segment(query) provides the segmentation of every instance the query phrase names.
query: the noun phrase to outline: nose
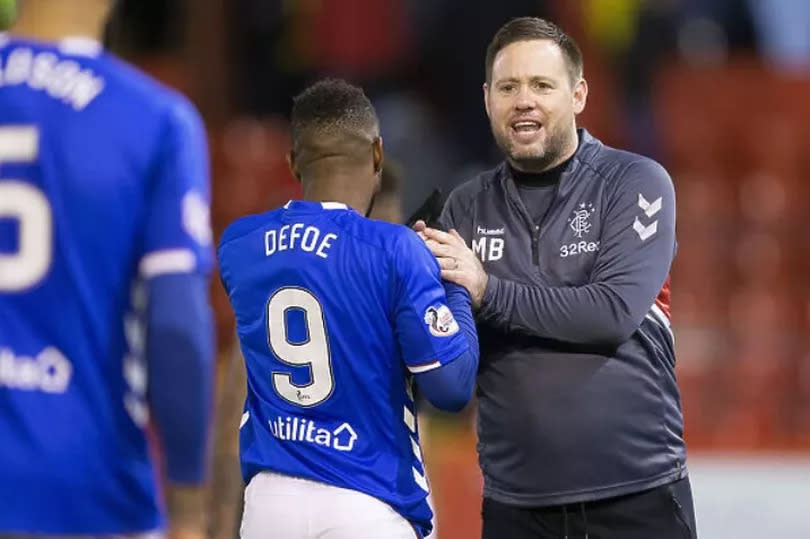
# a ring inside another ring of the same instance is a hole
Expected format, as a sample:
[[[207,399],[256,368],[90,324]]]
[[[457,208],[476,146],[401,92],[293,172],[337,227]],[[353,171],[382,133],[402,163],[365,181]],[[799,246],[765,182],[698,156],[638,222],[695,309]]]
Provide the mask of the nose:
[[[535,105],[532,93],[529,88],[525,85],[521,85],[520,89],[515,101],[515,109],[523,111],[527,110],[531,110],[535,108]]]

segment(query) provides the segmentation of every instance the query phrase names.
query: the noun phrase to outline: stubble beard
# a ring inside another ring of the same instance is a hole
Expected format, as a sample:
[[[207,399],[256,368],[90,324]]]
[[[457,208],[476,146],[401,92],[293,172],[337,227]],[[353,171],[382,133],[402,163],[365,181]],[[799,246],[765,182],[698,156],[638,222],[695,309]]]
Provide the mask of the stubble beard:
[[[550,133],[542,147],[526,151],[515,147],[507,135],[498,132],[493,128],[493,135],[498,146],[512,166],[519,170],[527,172],[542,172],[557,164],[567,145],[571,135],[563,128],[558,128]],[[576,131],[572,136],[576,137]]]

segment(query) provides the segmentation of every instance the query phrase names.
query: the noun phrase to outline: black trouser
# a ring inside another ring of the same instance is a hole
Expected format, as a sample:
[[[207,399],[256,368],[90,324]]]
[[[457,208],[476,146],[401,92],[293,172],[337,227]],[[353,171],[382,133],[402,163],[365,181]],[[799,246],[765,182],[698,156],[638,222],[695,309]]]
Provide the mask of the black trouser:
[[[483,539],[696,539],[695,516],[690,484],[688,477],[673,483],[641,492],[597,501],[558,506],[526,508],[502,504],[486,497],[483,502]]]

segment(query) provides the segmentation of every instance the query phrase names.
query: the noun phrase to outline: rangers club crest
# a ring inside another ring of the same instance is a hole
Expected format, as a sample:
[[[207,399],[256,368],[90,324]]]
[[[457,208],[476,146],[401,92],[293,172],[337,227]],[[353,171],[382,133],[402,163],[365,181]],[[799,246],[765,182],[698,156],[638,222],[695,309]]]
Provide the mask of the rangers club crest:
[[[568,220],[569,226],[572,230],[576,238],[581,238],[590,231],[591,227],[590,219],[595,211],[593,204],[580,203],[577,209],[573,210],[573,216]]]

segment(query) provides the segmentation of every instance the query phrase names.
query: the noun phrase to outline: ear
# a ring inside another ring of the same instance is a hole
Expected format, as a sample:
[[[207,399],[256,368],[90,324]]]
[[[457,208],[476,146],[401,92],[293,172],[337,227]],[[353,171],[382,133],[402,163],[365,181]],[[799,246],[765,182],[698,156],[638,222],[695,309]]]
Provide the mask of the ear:
[[[588,92],[588,86],[586,81],[583,77],[575,84],[573,95],[573,109],[575,114],[580,114],[584,109],[586,104]]]
[[[296,180],[300,182],[301,178],[299,173],[297,169],[295,158],[295,154],[293,150],[290,150],[286,155],[286,161],[292,174],[296,179]]]
[[[491,119],[489,104],[489,87],[487,82],[485,82],[482,87],[483,91],[484,100],[485,104],[485,108],[487,116]]]
[[[372,153],[373,161],[374,173],[378,175],[381,174],[383,165],[384,158],[383,149],[383,145],[382,136],[377,136],[372,143]]]

